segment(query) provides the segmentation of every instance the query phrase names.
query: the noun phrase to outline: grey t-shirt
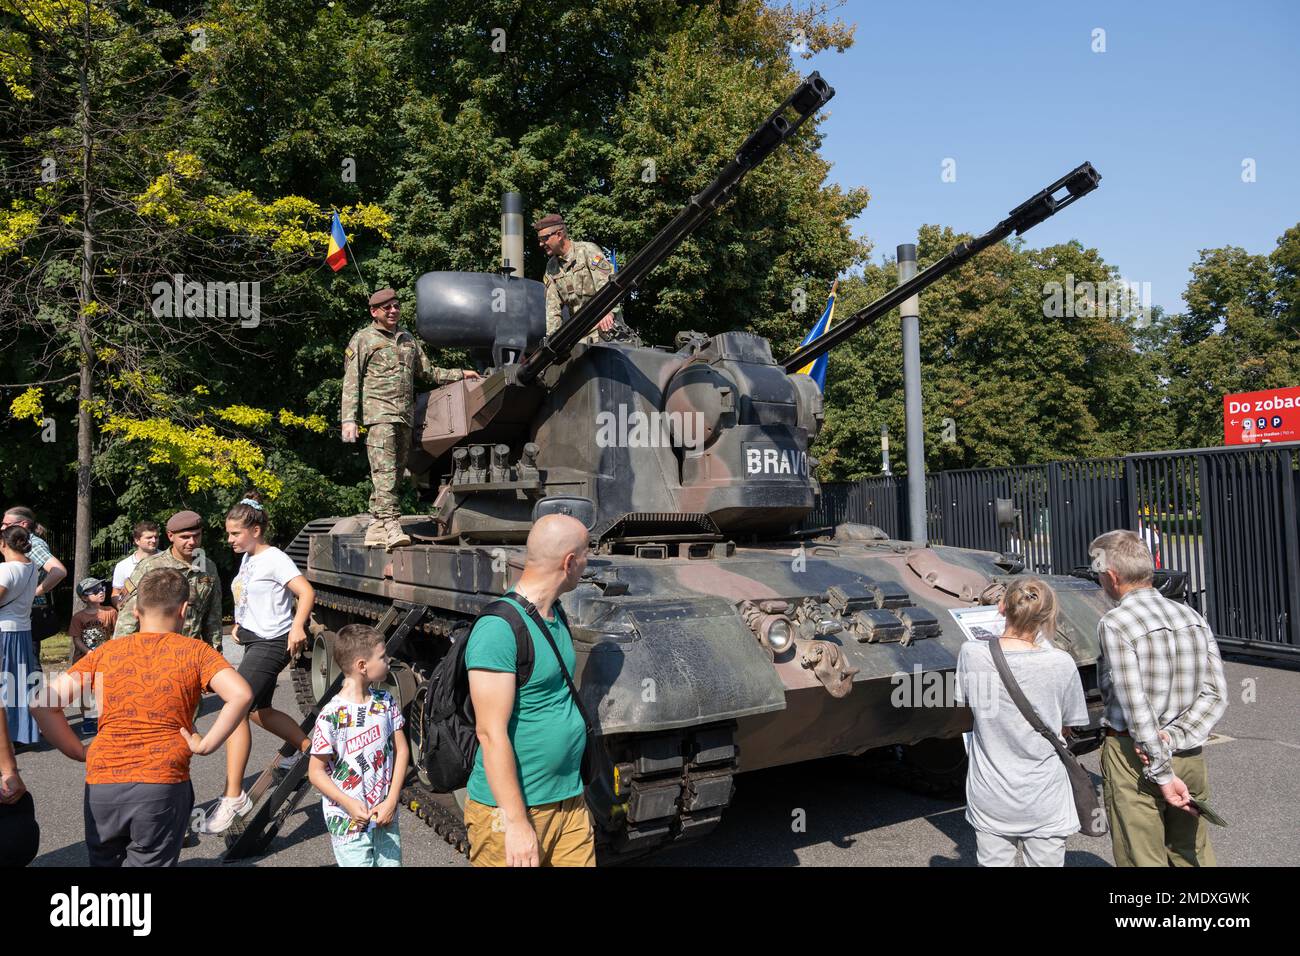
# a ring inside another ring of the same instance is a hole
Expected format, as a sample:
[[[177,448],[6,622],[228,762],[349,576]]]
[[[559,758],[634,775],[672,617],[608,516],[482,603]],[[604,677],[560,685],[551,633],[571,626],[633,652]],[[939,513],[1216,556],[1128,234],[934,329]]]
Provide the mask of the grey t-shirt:
[[[956,682],[956,701],[969,705],[974,715],[974,728],[970,743],[967,782],[967,819],[976,830],[1005,836],[1024,837],[1064,836],[1079,831],[1078,819],[1066,771],[1054,748],[1033,729],[1015,705],[997,673],[987,641],[966,641],[959,652]],[[1078,670],[1070,655],[1041,641],[1037,650],[1004,651],[1010,668],[1024,694],[1048,728],[1088,725],[1087,707]]]
[[[39,578],[39,569],[33,562],[3,561],[0,565],[0,586],[5,589],[0,601],[0,631],[28,631],[32,630],[31,615],[35,593]]]

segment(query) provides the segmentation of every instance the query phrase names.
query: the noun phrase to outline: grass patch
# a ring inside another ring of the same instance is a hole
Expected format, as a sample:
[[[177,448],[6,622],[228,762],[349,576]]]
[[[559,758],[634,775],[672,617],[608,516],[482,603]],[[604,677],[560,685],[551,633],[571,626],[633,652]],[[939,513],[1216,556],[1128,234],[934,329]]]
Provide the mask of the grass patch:
[[[71,637],[66,633],[60,633],[42,642],[40,652],[40,660],[42,664],[66,663],[70,660],[71,644]]]

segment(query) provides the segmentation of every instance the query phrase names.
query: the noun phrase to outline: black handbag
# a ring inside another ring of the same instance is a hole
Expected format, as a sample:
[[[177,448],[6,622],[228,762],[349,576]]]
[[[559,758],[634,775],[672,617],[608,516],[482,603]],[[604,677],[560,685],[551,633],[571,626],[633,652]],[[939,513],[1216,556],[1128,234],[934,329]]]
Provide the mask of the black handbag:
[[[0,868],[25,867],[36,857],[39,848],[40,828],[36,819],[33,799],[29,791],[13,804],[0,804]]]
[[[538,628],[555,654],[561,674],[584,723],[586,734],[585,746],[581,764],[581,778],[586,787],[602,779],[612,777],[612,766],[599,733],[573,683],[563,659],[545,622],[532,602],[515,592],[511,592],[508,596],[519,602]],[[562,622],[568,627],[562,608],[558,601],[552,606]]]
[[[1088,836],[1099,837],[1106,835],[1108,830],[1106,815],[1097,791],[1088,772],[1064,745],[1056,734],[1048,728],[1034,710],[1012,674],[998,638],[994,637],[988,642],[993,662],[1012,700],[1033,729],[1051,743],[1064,765],[1068,776],[1082,833]]]

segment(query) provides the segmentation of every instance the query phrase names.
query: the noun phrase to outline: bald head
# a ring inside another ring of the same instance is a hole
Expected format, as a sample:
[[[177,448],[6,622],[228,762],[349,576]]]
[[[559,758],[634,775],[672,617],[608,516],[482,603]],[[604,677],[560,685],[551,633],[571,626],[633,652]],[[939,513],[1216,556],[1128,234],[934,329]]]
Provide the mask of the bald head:
[[[588,545],[588,532],[583,524],[571,516],[559,514],[553,514],[542,517],[534,524],[527,539],[525,564],[527,568],[550,572],[561,570],[568,556],[585,553]]]

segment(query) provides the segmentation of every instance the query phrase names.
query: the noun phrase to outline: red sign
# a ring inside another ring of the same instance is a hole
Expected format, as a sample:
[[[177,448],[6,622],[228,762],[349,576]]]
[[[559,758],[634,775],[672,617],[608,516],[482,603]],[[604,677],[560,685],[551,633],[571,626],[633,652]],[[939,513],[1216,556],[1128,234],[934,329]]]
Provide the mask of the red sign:
[[[1265,442],[1280,442],[1300,440],[1300,386],[1252,392],[1225,395],[1223,401],[1224,436],[1226,445],[1258,444]]]

